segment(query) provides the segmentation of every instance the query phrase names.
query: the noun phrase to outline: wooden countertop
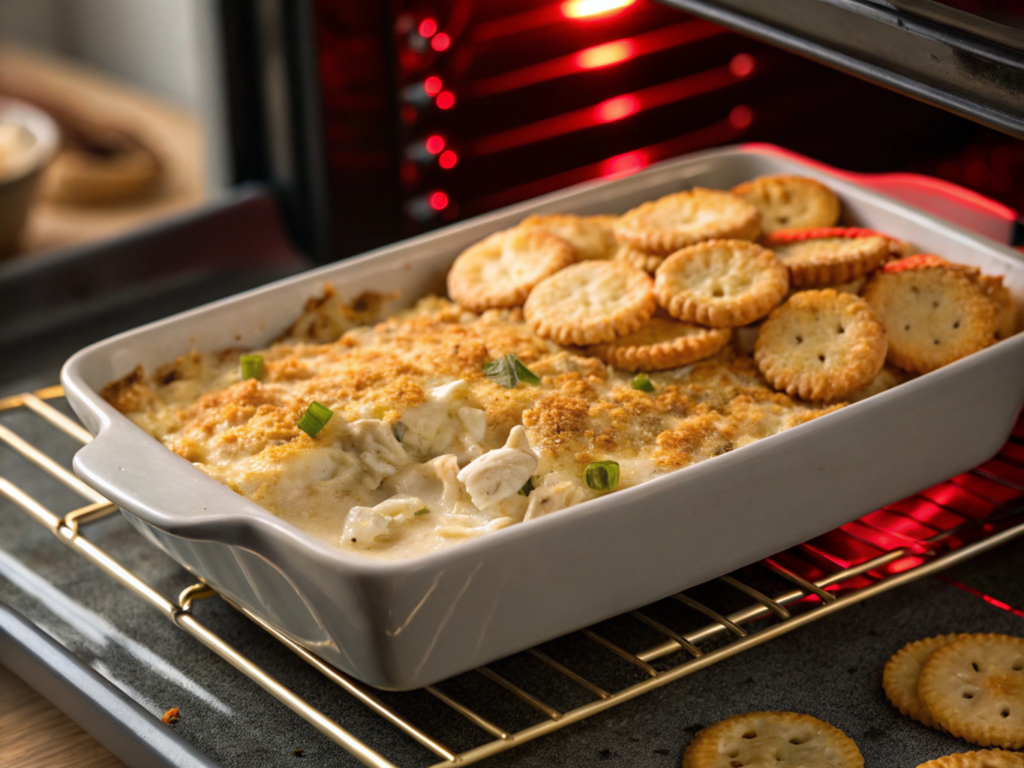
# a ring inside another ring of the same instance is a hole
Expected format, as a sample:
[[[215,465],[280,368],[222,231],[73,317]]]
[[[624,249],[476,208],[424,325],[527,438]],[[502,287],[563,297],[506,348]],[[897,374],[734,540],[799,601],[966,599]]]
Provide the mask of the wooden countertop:
[[[0,665],[0,764],[6,768],[126,768],[125,765],[45,699],[7,669]]]
[[[71,206],[40,200],[35,204],[22,240],[22,253],[27,254],[99,240],[200,204],[206,198],[204,145],[202,125],[194,115],[125,84],[71,62],[5,44],[0,47],[0,92],[35,94],[40,100],[58,105],[85,118],[131,131],[142,139],[158,154],[165,168],[162,184],[154,194],[132,203],[106,206]]]

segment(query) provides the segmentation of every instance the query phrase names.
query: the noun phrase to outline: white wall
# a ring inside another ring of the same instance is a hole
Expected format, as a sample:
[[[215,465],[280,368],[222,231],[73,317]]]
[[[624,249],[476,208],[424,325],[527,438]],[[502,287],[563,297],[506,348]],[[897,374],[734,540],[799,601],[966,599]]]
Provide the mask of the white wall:
[[[203,107],[200,77],[203,59],[197,32],[204,6],[213,0],[0,0],[0,36],[26,45],[42,47],[78,59],[187,108],[199,111]]]

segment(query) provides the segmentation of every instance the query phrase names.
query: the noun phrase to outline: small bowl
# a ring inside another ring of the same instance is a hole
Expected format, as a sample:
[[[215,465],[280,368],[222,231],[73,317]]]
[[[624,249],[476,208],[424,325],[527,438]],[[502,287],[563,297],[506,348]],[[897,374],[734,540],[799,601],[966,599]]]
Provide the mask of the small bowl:
[[[56,122],[43,111],[26,103],[12,99],[0,98],[0,126],[14,126],[17,147],[0,154],[0,257],[11,254],[14,250],[24,225],[42,173],[56,154],[59,146],[60,133]]]

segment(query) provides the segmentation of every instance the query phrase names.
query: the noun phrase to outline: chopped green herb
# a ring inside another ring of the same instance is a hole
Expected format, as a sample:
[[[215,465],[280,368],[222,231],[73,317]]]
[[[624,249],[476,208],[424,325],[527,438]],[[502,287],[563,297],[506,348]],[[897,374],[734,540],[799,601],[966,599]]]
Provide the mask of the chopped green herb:
[[[260,380],[263,378],[265,370],[264,359],[261,355],[240,355],[240,376],[241,380],[255,379]]]
[[[316,438],[319,433],[324,427],[333,415],[333,411],[325,406],[315,401],[312,401],[305,412],[299,420],[297,426],[301,430],[312,438]]]
[[[532,479],[528,479],[522,488],[517,492],[523,496],[528,496],[535,489],[532,483]]]
[[[506,356],[511,359],[517,376],[519,380],[532,385],[537,385],[541,384],[541,377],[532,372],[525,364],[514,355],[510,353]]]
[[[507,353],[503,357],[484,365],[483,371],[488,378],[503,387],[511,389],[516,387],[520,381],[530,384],[537,385],[541,383],[541,378],[534,373],[520,360],[513,353]]]
[[[612,491],[617,487],[620,473],[617,461],[608,460],[589,463],[585,471],[585,480],[588,487],[597,491]]]
[[[639,373],[631,380],[631,385],[633,389],[649,393],[654,392],[654,386],[648,377],[648,376],[643,373]]]
[[[416,517],[417,516],[421,516],[424,515],[429,514],[430,510],[428,508],[424,508],[414,513]]]

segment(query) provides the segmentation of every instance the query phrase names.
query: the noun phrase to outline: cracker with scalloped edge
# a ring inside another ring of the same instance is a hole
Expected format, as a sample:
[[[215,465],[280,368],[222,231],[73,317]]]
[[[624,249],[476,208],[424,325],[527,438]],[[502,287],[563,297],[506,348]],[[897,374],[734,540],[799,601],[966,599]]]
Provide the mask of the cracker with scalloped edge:
[[[918,695],[938,725],[953,735],[979,745],[1018,749],[1024,747],[1024,638],[998,634],[974,634],[963,637],[936,650],[925,662],[919,676]]]
[[[884,326],[889,339],[889,362],[910,372],[927,373],[989,346],[996,340],[998,310],[976,277],[959,269],[940,266],[930,266],[899,271],[881,270],[872,277],[863,291],[863,296]]]
[[[586,351],[618,369],[629,371],[655,371],[671,369],[709,357],[720,351],[730,340],[731,328],[710,328],[665,318],[653,317],[639,330],[609,342],[588,347]]]
[[[577,261],[592,260],[606,260],[614,257],[619,246],[614,236],[612,228],[618,217],[611,215],[580,216],[572,214],[532,214],[517,225],[521,228],[537,228],[561,238],[573,247]]]
[[[679,320],[715,327],[734,327],[746,325],[764,316],[782,301],[789,287],[787,270],[775,258],[772,252],[752,242],[741,240],[711,240],[679,250],[667,258],[656,272],[655,291],[659,304]]]
[[[1004,285],[1002,276],[978,275],[979,282],[986,295],[993,301],[997,309],[996,334],[997,341],[1012,337],[1018,330],[1018,309],[1014,299],[1008,288]]]
[[[1024,768],[1024,754],[997,749],[995,750],[984,750],[952,754],[920,764],[917,768]]]
[[[771,766],[775,768],[808,768],[812,766],[824,768],[863,768],[864,760],[854,741],[836,727],[809,715],[790,712],[752,712],[733,716],[701,730],[688,744],[681,768],[734,768],[738,766]]]
[[[752,240],[760,233],[760,215],[754,206],[741,198],[724,191],[696,187],[688,190],[668,195],[656,200],[647,202],[625,213],[614,225],[615,238],[620,242],[647,253],[666,255],[686,246],[708,239],[725,238]]]
[[[573,247],[560,238],[540,229],[516,228],[495,233],[465,250],[456,259],[448,273],[447,283],[449,296],[460,305],[474,312],[481,312],[487,309],[516,307],[522,305],[535,285],[546,277],[575,262]]]
[[[889,240],[877,234],[863,237],[819,237],[786,242],[776,242],[775,238],[767,241],[778,259],[789,269],[791,282],[795,287],[818,287],[846,283],[871,272],[883,264],[890,256]]]
[[[918,684],[921,670],[924,664],[936,650],[968,635],[964,634],[948,634],[921,639],[907,644],[889,659],[883,671],[883,688],[890,703],[902,713],[929,727],[936,727],[930,712],[918,695]]]
[[[754,354],[756,364],[771,386],[792,396],[818,401],[840,400],[871,383],[885,364],[887,346],[885,331],[867,303],[862,298],[826,289],[797,293],[771,313],[760,329]]]
[[[657,268],[663,263],[666,257],[665,255],[647,253],[627,245],[621,245],[615,255],[615,259],[652,274],[656,272]]]
[[[760,212],[762,231],[768,233],[787,228],[820,227],[831,227],[839,220],[840,204],[838,199],[828,187],[813,179],[791,175],[774,175],[757,178],[734,187],[731,192],[753,204]]]
[[[619,261],[591,261],[574,264],[540,282],[532,291],[524,306],[524,316],[528,325],[538,335],[561,344],[589,345],[610,341],[638,330],[651,318],[657,305],[653,294],[653,281],[648,274]]]

